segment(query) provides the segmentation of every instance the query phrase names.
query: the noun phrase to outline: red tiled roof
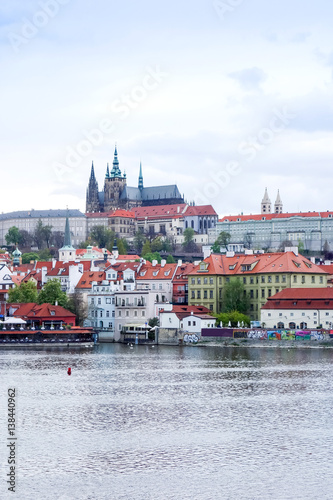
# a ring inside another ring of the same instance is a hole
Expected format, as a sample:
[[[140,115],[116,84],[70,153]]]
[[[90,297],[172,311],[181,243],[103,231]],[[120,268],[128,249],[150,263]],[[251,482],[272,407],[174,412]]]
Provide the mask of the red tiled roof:
[[[141,207],[137,207],[133,208],[134,213],[136,219],[144,219],[145,217],[153,219],[158,218],[164,218],[183,217],[183,213],[187,205],[185,204],[178,204],[174,205],[162,205]]]
[[[81,278],[76,287],[76,289],[91,289],[92,286],[92,282],[96,281],[94,282],[100,283],[104,280],[106,280],[106,276],[105,272],[95,271],[96,272],[87,271],[85,272],[84,272]]]
[[[39,305],[34,303],[26,303],[28,304],[23,304],[12,314],[16,317],[22,317],[24,316],[31,319],[36,318],[36,319],[41,318],[49,317],[53,319],[57,319],[57,317],[69,317],[74,318],[75,314],[58,305],[57,306],[47,303]],[[50,314],[52,310],[55,314]]]
[[[136,278],[138,280],[172,280],[177,266],[174,262],[173,264],[166,264],[163,268],[159,263],[155,266],[147,266],[146,264],[141,267],[139,272]]]
[[[202,314],[207,316],[210,311],[209,309],[203,306],[198,306],[178,305],[173,305],[171,311],[168,311],[160,310],[160,313],[174,313],[180,320],[192,314],[190,313],[193,312],[193,315],[197,315]]]
[[[320,265],[319,267],[323,269],[325,271],[331,275],[333,275],[333,264],[329,264],[331,265]]]
[[[333,217],[333,212],[328,211],[326,212],[309,212],[287,213],[277,214],[273,213],[257,214],[243,215],[225,216],[221,219],[218,220],[221,222],[233,222],[239,220],[239,221],[262,220],[268,220],[285,218],[300,217],[304,218],[305,217],[313,217],[326,218]]]
[[[333,288],[296,288],[290,289],[286,288],[268,299],[266,303],[261,309],[333,309]]]
[[[110,216],[113,212],[111,211],[109,212],[99,212],[89,213],[85,213],[85,216],[88,218],[106,218]]]
[[[321,268],[324,266],[318,266],[314,264],[306,258],[300,255],[296,256],[293,252],[275,252],[277,253],[255,254],[251,255],[237,254],[232,257],[227,257],[226,255],[212,254],[203,261],[208,264],[207,271],[200,271],[200,263],[189,275],[207,276],[208,275],[242,275],[264,273],[286,273],[319,274],[326,275],[326,271]]]
[[[210,205],[203,205],[201,206],[189,206],[186,210],[184,214],[186,216],[201,216],[206,215],[217,216],[217,214],[213,207]]]
[[[124,260],[129,261],[140,260],[140,256],[136,255],[118,255],[117,259],[115,260]]]
[[[118,209],[109,215],[109,217],[115,217],[130,218],[134,218],[135,216],[135,215],[134,211],[131,211],[122,209]]]

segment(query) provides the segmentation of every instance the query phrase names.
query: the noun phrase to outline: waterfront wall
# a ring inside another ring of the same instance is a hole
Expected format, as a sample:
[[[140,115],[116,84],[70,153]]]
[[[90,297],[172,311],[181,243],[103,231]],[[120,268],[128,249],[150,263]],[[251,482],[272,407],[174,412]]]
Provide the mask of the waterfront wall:
[[[279,341],[283,340],[310,341],[325,341],[333,338],[333,330],[303,330],[269,329],[250,329],[242,328],[244,329],[234,328],[210,328],[208,329],[202,329],[201,336],[201,340],[213,340],[233,338],[234,339],[270,340],[275,340]]]

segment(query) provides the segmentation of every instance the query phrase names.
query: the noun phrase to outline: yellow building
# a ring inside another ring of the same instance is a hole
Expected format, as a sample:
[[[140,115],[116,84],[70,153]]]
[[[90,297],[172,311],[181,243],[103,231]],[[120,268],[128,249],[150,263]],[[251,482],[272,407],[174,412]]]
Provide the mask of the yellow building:
[[[226,255],[212,254],[198,265],[188,276],[188,286],[189,290],[188,301],[189,305],[202,305],[217,313],[222,312],[223,304],[223,288],[233,278],[239,278],[244,285],[244,289],[250,300],[250,309],[249,314],[252,320],[259,320],[261,307],[266,303],[268,297],[272,296],[285,288],[299,288],[326,287],[328,274],[321,267],[314,264],[305,257],[289,251],[285,252],[261,254],[235,254],[231,252]]]

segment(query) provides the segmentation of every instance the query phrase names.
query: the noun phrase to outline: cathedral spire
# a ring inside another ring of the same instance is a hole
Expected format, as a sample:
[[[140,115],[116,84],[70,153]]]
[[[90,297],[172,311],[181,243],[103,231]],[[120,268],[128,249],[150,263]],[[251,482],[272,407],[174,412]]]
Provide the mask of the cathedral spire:
[[[106,178],[109,178],[110,176],[109,167],[109,163],[107,163]]]
[[[138,183],[138,187],[141,191],[143,188],[143,182],[142,167],[141,160],[140,163],[140,167]]]
[[[64,246],[69,247],[71,247],[71,239],[70,230],[68,214],[67,213],[66,220],[65,230],[64,241]]]
[[[278,189],[276,200],[274,206],[274,212],[277,213],[283,213],[283,206],[282,201],[280,197],[279,191]]]
[[[261,203],[261,213],[271,213],[271,201],[268,195],[267,188],[266,186],[264,196]]]
[[[91,172],[90,179],[95,181],[96,180],[95,176],[94,167],[93,160],[92,163]]]
[[[121,177],[121,171],[119,167],[119,163],[117,150],[117,146],[115,146],[114,158],[113,163],[113,167],[111,173],[111,177]]]

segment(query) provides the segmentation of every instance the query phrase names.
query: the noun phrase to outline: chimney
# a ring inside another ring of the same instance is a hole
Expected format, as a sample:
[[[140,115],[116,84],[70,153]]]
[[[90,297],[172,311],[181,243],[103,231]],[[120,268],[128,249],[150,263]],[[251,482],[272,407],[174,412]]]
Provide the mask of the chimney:
[[[182,261],[180,258],[178,261],[178,266],[181,266],[182,265]]]
[[[167,260],[163,259],[161,261],[161,267],[164,267],[166,265],[166,261]]]
[[[157,260],[152,260],[152,266],[155,267],[156,267],[157,263],[158,263]]]

